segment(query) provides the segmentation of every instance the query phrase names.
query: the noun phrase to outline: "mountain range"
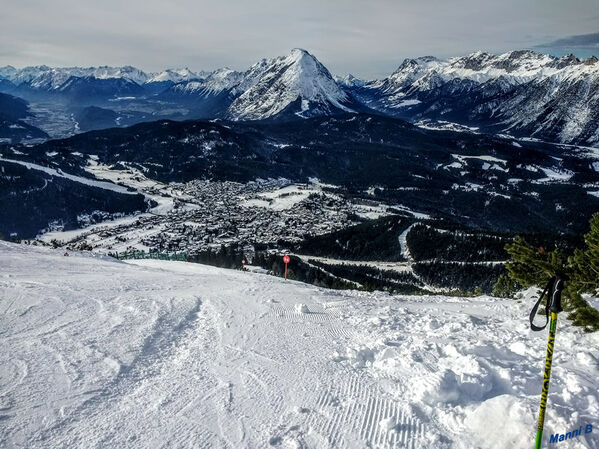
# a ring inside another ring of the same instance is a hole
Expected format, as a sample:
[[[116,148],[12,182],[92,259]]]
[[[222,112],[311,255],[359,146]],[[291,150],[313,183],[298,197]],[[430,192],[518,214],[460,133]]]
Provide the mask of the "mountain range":
[[[30,138],[43,139],[46,133],[53,137],[63,137],[85,130],[122,126],[161,119],[221,119],[237,121],[290,121],[313,117],[365,112],[401,118],[426,127],[450,127],[478,132],[533,138],[553,142],[593,146],[599,146],[599,62],[595,56],[582,61],[570,55],[560,58],[525,50],[496,55],[478,52],[466,56],[440,60],[430,56],[403,61],[396,71],[384,79],[367,81],[350,76],[334,77],[325,66],[306,50],[294,49],[287,56],[261,60],[243,72],[224,68],[209,72],[193,72],[188,69],[171,69],[156,73],[148,73],[133,67],[54,68],[41,66],[19,69],[9,66],[0,68],[0,92],[29,101],[30,110],[24,122],[40,133],[29,133]],[[0,131],[0,137],[14,141],[27,140],[22,134],[16,135]],[[11,107],[3,107],[0,116],[6,116]]]

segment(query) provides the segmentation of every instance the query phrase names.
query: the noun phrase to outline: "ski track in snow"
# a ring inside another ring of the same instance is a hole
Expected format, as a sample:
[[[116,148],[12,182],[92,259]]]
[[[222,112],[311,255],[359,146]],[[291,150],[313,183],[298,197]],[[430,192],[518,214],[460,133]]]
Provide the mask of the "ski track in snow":
[[[527,320],[532,291],[522,303],[491,298],[394,296],[382,293],[326,290],[261,274],[219,269],[195,264],[148,260],[125,263],[90,253],[71,253],[0,242],[0,445],[4,448],[182,448],[521,448],[533,445],[547,333],[529,333]],[[599,412],[597,385],[599,337],[572,327],[563,318],[558,326],[545,436],[595,423]],[[597,432],[560,444],[560,448],[599,447]]]

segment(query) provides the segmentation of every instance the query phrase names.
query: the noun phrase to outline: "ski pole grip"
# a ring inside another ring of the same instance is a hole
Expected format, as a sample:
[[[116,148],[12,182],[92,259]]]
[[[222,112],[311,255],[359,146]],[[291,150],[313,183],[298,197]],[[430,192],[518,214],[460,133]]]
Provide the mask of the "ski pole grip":
[[[557,275],[555,279],[553,288],[551,294],[551,304],[549,308],[550,312],[554,313],[558,313],[563,310],[561,304],[561,298],[565,280],[565,276]]]

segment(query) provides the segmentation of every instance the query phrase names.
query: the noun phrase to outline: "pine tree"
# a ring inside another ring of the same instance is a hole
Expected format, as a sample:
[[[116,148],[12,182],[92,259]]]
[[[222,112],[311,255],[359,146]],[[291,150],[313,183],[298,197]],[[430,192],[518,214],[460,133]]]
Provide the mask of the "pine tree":
[[[571,259],[572,269],[571,282],[575,283],[581,292],[594,293],[599,289],[599,213],[595,213],[591,219],[590,224],[590,232],[583,236],[587,247],[583,250],[576,250]]]
[[[512,259],[506,265],[510,278],[524,287],[536,286],[540,288],[544,287],[549,279],[557,273],[565,274],[568,278],[564,292],[562,305],[565,310],[571,312],[568,316],[575,325],[582,326],[589,331],[599,330],[599,312],[588,304],[582,297],[582,293],[596,294],[599,287],[599,213],[595,213],[590,221],[590,232],[584,236],[586,248],[576,250],[569,255],[565,250],[544,251],[542,248],[538,249],[528,243],[521,237],[516,237],[513,244],[506,245],[506,250]]]
[[[507,273],[502,273],[493,287],[492,295],[496,297],[511,298],[517,292],[518,288],[518,283],[513,280]]]
[[[568,254],[562,250],[546,251],[542,248],[536,248],[527,242],[524,238],[518,236],[514,238],[514,243],[506,245],[506,250],[512,259],[505,264],[511,278],[519,284],[525,287],[545,285],[549,279],[558,272],[565,273],[568,261]]]
[[[574,312],[568,316],[576,324],[584,327],[588,331],[599,330],[599,312],[588,304],[581,296],[582,293],[586,293],[597,294],[599,287],[599,213],[595,213],[590,221],[590,231],[584,237],[586,248],[583,250],[576,250],[570,260],[571,267],[569,287],[575,308]]]

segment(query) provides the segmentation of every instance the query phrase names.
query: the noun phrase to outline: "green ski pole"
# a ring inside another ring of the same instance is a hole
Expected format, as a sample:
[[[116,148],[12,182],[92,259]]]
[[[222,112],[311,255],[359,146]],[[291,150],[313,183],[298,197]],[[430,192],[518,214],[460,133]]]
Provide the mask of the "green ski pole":
[[[551,318],[549,326],[549,333],[544,371],[543,382],[539,413],[535,446],[535,449],[541,449],[542,445],[542,438],[548,394],[554,347],[558,315],[562,311],[561,304],[561,293],[563,289],[565,276],[558,275],[550,279],[545,290],[531,311],[530,318],[531,330],[538,331],[545,328],[549,319],[549,313],[551,313]],[[546,308],[546,316],[547,320],[544,326],[540,327],[534,325],[533,320],[543,296],[548,292]]]

